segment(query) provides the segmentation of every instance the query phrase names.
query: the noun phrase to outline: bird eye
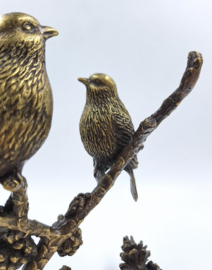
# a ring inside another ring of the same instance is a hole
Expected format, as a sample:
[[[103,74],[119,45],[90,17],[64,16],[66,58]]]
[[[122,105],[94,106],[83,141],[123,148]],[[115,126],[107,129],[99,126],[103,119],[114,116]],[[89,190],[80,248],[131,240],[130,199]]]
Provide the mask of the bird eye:
[[[102,84],[102,82],[100,80],[96,79],[95,81],[94,79],[94,83],[98,85]]]
[[[30,31],[31,30],[34,28],[32,24],[28,22],[25,22],[23,25],[24,30]]]

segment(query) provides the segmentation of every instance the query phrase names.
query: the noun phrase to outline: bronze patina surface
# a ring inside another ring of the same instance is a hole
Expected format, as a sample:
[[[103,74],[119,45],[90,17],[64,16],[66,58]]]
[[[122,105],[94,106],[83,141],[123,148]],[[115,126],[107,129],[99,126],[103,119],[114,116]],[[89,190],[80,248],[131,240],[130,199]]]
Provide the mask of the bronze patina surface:
[[[45,66],[45,41],[49,38],[58,34],[56,30],[50,27],[41,26],[37,20],[31,16],[23,13],[11,13],[0,16],[0,180],[4,187],[9,190],[13,190],[17,188],[15,180],[21,178],[21,171],[24,164],[41,147],[48,135],[51,126],[53,102],[52,101],[52,92]]]
[[[97,73],[90,76],[89,79],[83,78],[77,79],[84,84],[87,90],[86,97],[86,103],[80,121],[80,133],[83,144],[87,152],[93,157],[94,163],[94,174],[98,180],[109,169],[128,142],[132,140],[132,136],[134,133],[134,127],[130,116],[127,110],[118,95],[116,85],[113,79],[109,75]],[[136,186],[135,177],[134,179],[133,169],[137,168],[138,163],[136,154],[134,156],[124,169],[124,170],[128,172],[130,176],[131,190],[132,196],[136,202],[138,197]]]
[[[46,225],[39,221],[28,219],[29,206],[27,194],[27,181],[21,174],[21,169],[25,161],[31,157],[41,146],[48,134],[51,125],[52,107],[52,94],[45,68],[44,45],[46,39],[57,34],[56,30],[47,27],[43,27],[31,16],[20,13],[13,13],[2,16],[0,23],[0,119],[0,182],[7,190],[12,191],[9,198],[4,206],[0,206],[0,270],[11,270],[18,269],[23,265],[23,270],[40,270],[44,268],[53,255],[57,252],[60,256],[73,255],[82,244],[82,238],[79,226],[90,212],[97,206],[114,184],[119,175],[132,161],[136,155],[142,148],[146,139],[171,112],[177,108],[180,103],[192,90],[199,77],[203,61],[200,53],[196,52],[189,53],[187,67],[179,87],[167,98],[156,112],[141,122],[137,130],[129,135],[125,135],[129,140],[115,160],[106,166],[111,166],[108,172],[99,179],[98,185],[90,193],[80,194],[73,199],[64,215],[59,215],[57,220],[52,226]],[[136,245],[133,240],[126,239],[124,241],[122,259],[125,263],[120,269],[155,270],[161,269],[155,264],[146,262],[146,258],[150,255],[142,243]],[[32,235],[40,238],[38,245],[33,240]],[[65,266],[61,269],[71,269]]]
[[[150,256],[150,251],[147,250],[147,246],[144,246],[142,241],[140,241],[137,245],[132,236],[131,235],[130,240],[127,236],[123,238],[123,244],[122,248],[123,252],[119,255],[124,263],[121,263],[119,266],[121,270],[162,270],[159,266],[151,261],[148,261]]]

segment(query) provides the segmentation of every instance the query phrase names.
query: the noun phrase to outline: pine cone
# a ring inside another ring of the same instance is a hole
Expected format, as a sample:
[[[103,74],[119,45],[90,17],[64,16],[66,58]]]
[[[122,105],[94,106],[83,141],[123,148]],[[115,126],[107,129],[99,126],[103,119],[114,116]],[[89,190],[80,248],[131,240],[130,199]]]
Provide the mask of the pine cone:
[[[119,265],[120,269],[123,270],[163,270],[157,265],[150,261],[147,264],[148,258],[150,255],[150,251],[147,250],[147,246],[143,246],[143,242],[142,241],[137,245],[134,240],[132,236],[129,238],[124,236],[122,249],[124,252],[120,254],[121,258],[125,263]]]
[[[17,269],[27,262],[30,258],[34,257],[37,253],[37,248],[33,240],[30,236],[24,237],[25,233],[13,231],[9,231],[0,235],[0,269],[3,270],[13,270]]]
[[[61,269],[58,270],[71,270],[71,268],[67,266],[64,265]]]

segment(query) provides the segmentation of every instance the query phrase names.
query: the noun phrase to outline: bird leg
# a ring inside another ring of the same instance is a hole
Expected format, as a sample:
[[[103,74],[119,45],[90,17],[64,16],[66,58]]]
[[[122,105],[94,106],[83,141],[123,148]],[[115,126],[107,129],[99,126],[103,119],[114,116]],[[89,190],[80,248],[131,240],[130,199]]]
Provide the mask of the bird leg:
[[[18,166],[12,171],[4,176],[0,179],[0,183],[2,184],[3,188],[9,191],[14,192],[15,192],[22,188],[26,189],[26,179],[22,176],[21,172],[24,164],[20,164],[22,165]]]
[[[27,183],[26,178],[22,176],[21,172],[24,164],[20,164],[22,165],[16,167],[11,173],[6,175],[1,179],[1,183],[3,187],[7,190],[12,192],[4,207],[4,211],[9,212],[13,211],[12,212],[19,218],[27,218],[28,208],[28,198],[26,193],[27,189]]]
[[[94,176],[97,182],[98,185],[99,183],[105,174],[106,173],[99,171],[101,170],[94,170]]]
[[[0,213],[1,213],[0,220],[2,216],[4,218],[4,222],[0,222],[2,226],[0,232],[0,252],[1,256],[0,265],[0,269],[18,269],[22,265],[26,263],[29,259],[37,254],[37,247],[30,235],[28,235],[29,231],[23,232],[22,229],[24,226],[27,227],[29,223],[27,216],[28,212],[28,198],[26,193],[27,189],[27,183],[26,179],[22,176],[21,171],[24,165],[16,167],[11,173],[1,178],[1,183],[5,189],[11,191],[11,194],[4,207],[2,207]],[[8,224],[10,226],[4,226],[4,223]],[[14,229],[11,227],[16,227],[18,228]]]
[[[99,184],[101,180],[105,175],[105,173],[108,169],[109,168],[97,162],[95,158],[93,160],[94,172],[94,176],[97,182],[97,184]]]

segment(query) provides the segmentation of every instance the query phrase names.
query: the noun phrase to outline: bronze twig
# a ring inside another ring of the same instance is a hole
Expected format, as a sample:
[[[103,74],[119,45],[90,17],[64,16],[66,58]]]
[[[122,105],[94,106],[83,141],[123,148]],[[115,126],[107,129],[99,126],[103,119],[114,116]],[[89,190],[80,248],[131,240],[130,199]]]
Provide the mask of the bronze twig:
[[[26,193],[26,184],[23,180],[23,185],[13,192],[8,202],[5,206],[0,208],[1,238],[10,231],[17,231],[22,233],[21,237],[13,237],[13,244],[31,235],[35,235],[41,238],[37,248],[37,255],[34,253],[27,257],[28,262],[24,266],[23,270],[30,270],[43,269],[55,252],[58,251],[61,256],[74,254],[82,243],[81,236],[81,232],[79,226],[92,209],[96,207],[105,195],[113,185],[117,177],[137,153],[140,151],[143,144],[147,138],[158,126],[180,103],[191,91],[198,79],[203,61],[200,53],[196,52],[190,52],[188,56],[188,62],[187,67],[180,84],[176,91],[167,98],[156,112],[142,122],[134,134],[132,142],[129,142],[118,157],[109,171],[101,180],[95,189],[91,193],[81,194],[74,198],[69,207],[65,215],[60,215],[57,222],[50,227],[34,220],[28,220],[27,215],[28,203]],[[4,262],[3,258],[1,261],[1,254],[2,250],[0,244],[0,267]]]

